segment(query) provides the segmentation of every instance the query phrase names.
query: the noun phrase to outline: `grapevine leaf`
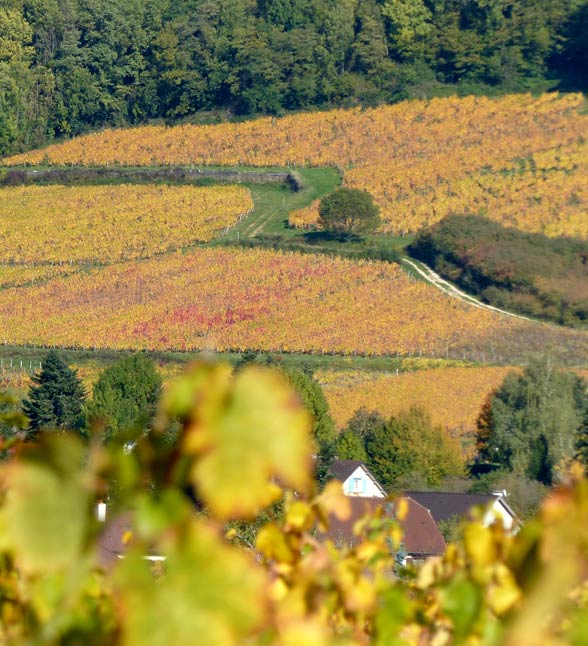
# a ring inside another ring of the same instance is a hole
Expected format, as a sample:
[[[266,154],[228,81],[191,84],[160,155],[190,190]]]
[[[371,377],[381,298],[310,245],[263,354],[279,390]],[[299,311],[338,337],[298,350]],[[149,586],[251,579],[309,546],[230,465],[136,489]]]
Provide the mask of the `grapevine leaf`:
[[[0,514],[0,546],[14,553],[20,567],[27,573],[57,572],[65,568],[81,554],[87,522],[88,496],[82,481],[83,450],[81,444],[71,436],[44,438],[41,446],[25,454],[23,459],[11,462],[4,468],[6,499]]]
[[[300,492],[309,486],[311,447],[308,416],[293,390],[277,372],[255,367],[246,368],[234,378],[228,366],[200,364],[190,378],[197,388],[191,395],[195,406],[191,413],[183,443],[184,452],[195,457],[190,478],[205,502],[218,517],[225,519],[233,517],[250,517],[275,500],[281,489],[271,480],[276,479]],[[186,385],[181,385],[176,394],[171,392],[170,399],[178,412],[186,412]]]
[[[265,619],[264,591],[268,585],[261,570],[254,568],[246,554],[222,543],[220,538],[204,522],[192,521],[186,536],[161,551],[166,556],[164,576],[156,580],[150,570],[149,563],[135,550],[125,558],[116,574],[119,592],[124,645],[158,646],[162,644],[185,644],[204,643],[208,646],[231,646],[242,642],[243,638]]]

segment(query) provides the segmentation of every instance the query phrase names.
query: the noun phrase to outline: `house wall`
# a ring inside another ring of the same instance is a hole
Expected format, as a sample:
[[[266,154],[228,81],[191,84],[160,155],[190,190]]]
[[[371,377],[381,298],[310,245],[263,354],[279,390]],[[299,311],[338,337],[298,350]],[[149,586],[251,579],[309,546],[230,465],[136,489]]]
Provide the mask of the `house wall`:
[[[483,519],[484,525],[489,525],[497,519],[502,520],[503,525],[506,530],[513,530],[516,521],[504,506],[498,497],[489,508]]]
[[[374,482],[360,465],[345,481],[343,484],[343,491],[346,496],[351,496],[375,498],[383,498],[384,496],[379,487]]]

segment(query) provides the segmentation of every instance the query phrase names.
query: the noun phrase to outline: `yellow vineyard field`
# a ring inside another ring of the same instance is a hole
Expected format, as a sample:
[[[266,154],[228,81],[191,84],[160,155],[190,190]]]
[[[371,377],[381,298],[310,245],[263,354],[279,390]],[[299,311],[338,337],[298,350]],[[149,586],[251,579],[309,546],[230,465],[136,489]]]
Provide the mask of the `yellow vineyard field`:
[[[77,271],[77,267],[68,264],[58,265],[49,264],[47,265],[32,265],[28,266],[18,265],[8,265],[0,264],[0,288],[12,287],[16,287],[45,280],[59,276],[64,276]]]
[[[210,126],[154,126],[101,132],[5,160],[5,164],[107,164],[152,165],[207,164],[270,166],[307,165],[336,165],[343,171],[345,185],[371,191],[382,210],[383,230],[399,234],[413,232],[451,212],[487,212],[488,216],[530,230],[541,230],[551,235],[566,233],[587,235],[583,221],[587,209],[585,187],[588,183],[585,140],[588,127],[585,98],[581,94],[536,96],[514,95],[493,99],[485,97],[446,98],[408,102],[366,110],[341,110]],[[519,177],[508,179],[508,175],[521,159],[536,159],[540,165]],[[311,208],[292,216],[293,225],[310,226],[317,211]],[[541,171],[541,160],[556,160],[559,166]],[[514,192],[518,194],[511,204],[509,196]]]
[[[467,305],[446,296],[428,284],[411,279],[397,265],[263,250],[213,249],[204,248],[185,254],[178,253],[138,262],[127,262],[51,280],[44,284],[0,290],[0,325],[8,343],[108,348],[193,349],[235,350],[252,349],[276,351],[360,354],[419,353],[441,356],[458,347],[518,330],[522,323]]]
[[[334,371],[317,371],[316,378],[323,386],[332,416],[338,427],[343,427],[356,411],[362,407],[380,412],[386,418],[396,414],[414,405],[425,407],[431,414],[434,423],[443,426],[453,436],[469,435],[474,432],[477,417],[486,396],[500,385],[506,375],[513,368],[503,367],[449,367],[386,375],[357,372],[352,376]]]
[[[531,232],[540,232],[550,236],[571,236],[588,237],[588,141],[545,151],[516,162],[495,165],[495,169],[458,177],[452,182],[438,182],[410,193],[398,195],[388,201],[388,210],[396,213],[394,228],[396,233],[412,232],[452,214],[466,213],[481,214],[504,225]],[[366,170],[349,171],[348,182],[363,187],[368,178],[358,179]],[[308,225],[318,216],[318,209],[298,216]]]
[[[145,185],[119,185],[115,186],[25,186],[0,189],[0,262],[7,263],[88,262],[109,262],[144,257],[176,249],[198,242],[209,241],[218,231],[231,226],[254,207],[249,190],[238,186],[216,187],[180,187]],[[5,275],[6,270],[0,269],[0,280],[5,281]]]

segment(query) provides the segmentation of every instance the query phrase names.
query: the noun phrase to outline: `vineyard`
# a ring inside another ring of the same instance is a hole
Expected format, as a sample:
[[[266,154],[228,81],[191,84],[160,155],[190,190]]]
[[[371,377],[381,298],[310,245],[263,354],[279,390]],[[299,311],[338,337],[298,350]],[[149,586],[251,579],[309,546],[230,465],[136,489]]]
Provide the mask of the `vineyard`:
[[[0,189],[0,263],[27,265],[53,263],[110,262],[151,256],[209,240],[218,232],[232,225],[254,208],[249,190],[238,186],[211,187],[120,185],[116,186],[25,186]],[[49,277],[48,270],[28,267],[15,271],[7,266],[0,270],[0,282],[6,285]]]
[[[271,352],[358,355],[416,355],[461,358],[478,361],[509,362],[529,351],[553,346],[555,354],[580,362],[588,359],[588,336],[582,332],[517,320],[468,305],[447,296],[426,283],[411,278],[395,264],[372,261],[354,261],[313,254],[288,253],[259,249],[201,248],[188,253],[179,253],[89,269],[38,284],[0,290],[0,327],[5,345],[35,345],[96,349],[121,349],[242,351],[251,349]]]
[[[51,280],[44,284],[0,291],[0,325],[9,344],[35,344],[108,348],[192,349],[237,350],[250,348],[280,351],[379,354],[400,353],[446,354],[475,341],[516,328],[517,323],[446,297],[428,285],[409,278],[397,265],[259,250],[202,249],[186,254],[173,254],[149,260],[119,264]]]
[[[278,233],[291,204],[290,223],[304,227],[313,221],[320,196],[335,176],[318,189],[318,184],[297,192],[273,188],[273,197],[255,187],[255,214],[241,224],[237,222],[254,209],[251,193],[242,187],[204,188],[156,185],[80,186],[19,186],[0,189],[0,323],[5,344],[124,349],[241,351],[247,348],[271,352],[387,356],[431,356],[510,364],[529,350],[542,350],[548,344],[561,359],[573,352],[576,362],[588,357],[588,337],[583,332],[512,320],[459,302],[406,275],[396,265],[365,261],[357,262],[257,249],[229,249],[244,237]],[[414,101],[366,110],[339,110],[208,126],[150,126],[97,133],[4,160],[3,164],[90,165],[99,167],[205,165],[283,167],[299,165],[339,167],[346,185],[370,190],[381,205],[385,231],[404,234],[455,211],[484,211],[491,217],[526,229],[586,235],[587,116],[582,95],[507,96],[497,99],[474,97]],[[228,227],[234,229],[219,248],[185,249],[210,240]]]
[[[398,235],[413,232],[451,213],[484,211],[489,217],[533,231],[541,230],[551,235],[570,234],[586,236],[587,143],[588,121],[584,96],[547,94],[538,97],[515,95],[492,99],[482,97],[448,98],[409,102],[367,110],[340,110],[209,126],[144,127],[124,130],[110,130],[4,160],[7,165],[27,164],[146,165],[208,164],[266,166],[337,166],[343,171],[345,185],[371,191],[382,210],[383,230]],[[316,219],[316,208],[308,208],[291,219],[296,226],[310,226]]]
[[[387,418],[415,406],[425,407],[430,413],[434,424],[443,426],[452,437],[470,436],[475,430],[476,420],[486,396],[500,385],[511,367],[448,367],[395,374],[370,373],[355,371],[350,373],[329,371],[319,371],[316,376],[323,388],[329,404],[331,414],[338,427],[343,427],[358,409],[376,410]]]
[[[38,265],[28,265],[14,264],[12,265],[0,264],[0,288],[15,287],[31,284],[37,281],[43,281],[58,276],[64,276],[76,272],[78,268],[69,264],[63,265],[48,264]]]

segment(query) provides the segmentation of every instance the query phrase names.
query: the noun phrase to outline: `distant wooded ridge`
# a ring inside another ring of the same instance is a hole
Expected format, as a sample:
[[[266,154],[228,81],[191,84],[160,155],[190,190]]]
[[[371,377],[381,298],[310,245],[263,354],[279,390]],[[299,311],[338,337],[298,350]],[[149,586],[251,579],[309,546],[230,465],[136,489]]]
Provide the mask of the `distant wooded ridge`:
[[[569,90],[586,89],[588,62],[588,0],[379,0],[87,0],[9,0],[0,11],[0,155],[42,146],[51,141],[108,126],[125,126],[154,120],[212,122],[235,117],[339,106],[367,105],[453,93],[491,93],[549,89]]]

